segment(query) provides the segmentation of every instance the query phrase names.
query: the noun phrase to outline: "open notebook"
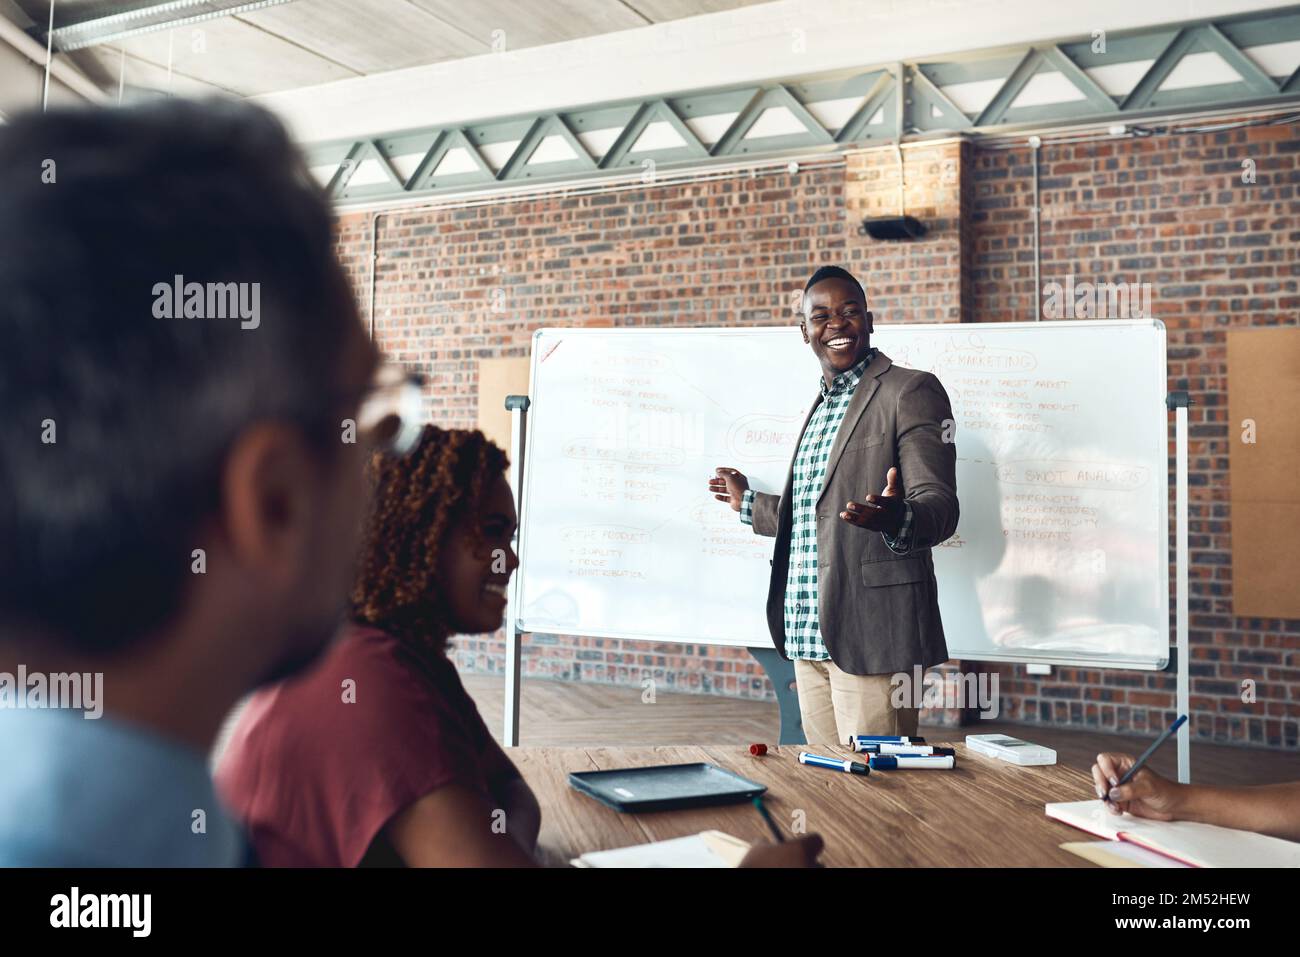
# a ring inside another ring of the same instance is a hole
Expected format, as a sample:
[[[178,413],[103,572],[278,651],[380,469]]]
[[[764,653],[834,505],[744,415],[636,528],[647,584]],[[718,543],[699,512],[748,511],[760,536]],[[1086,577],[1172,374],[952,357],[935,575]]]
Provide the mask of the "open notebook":
[[[711,830],[691,836],[609,850],[586,853],[570,862],[576,867],[605,868],[718,868],[737,867],[750,847],[746,842],[719,831]]]
[[[1300,844],[1251,832],[1186,821],[1166,822],[1152,821],[1127,814],[1116,815],[1107,810],[1102,801],[1094,800],[1048,804],[1044,807],[1048,816],[1108,840],[1129,842],[1193,867],[1300,867]]]

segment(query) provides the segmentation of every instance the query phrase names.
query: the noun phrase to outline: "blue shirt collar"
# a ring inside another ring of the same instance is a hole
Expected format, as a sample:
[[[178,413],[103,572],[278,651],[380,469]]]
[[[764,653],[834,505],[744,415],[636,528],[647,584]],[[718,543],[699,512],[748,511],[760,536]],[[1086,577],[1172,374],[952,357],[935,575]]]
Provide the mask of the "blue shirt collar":
[[[246,845],[242,833],[220,805],[203,755],[180,743],[107,716],[86,720],[78,710],[16,710],[0,708],[0,866],[85,866],[216,867],[235,866],[244,861]]]
[[[831,385],[827,386],[824,376],[819,377],[819,382],[821,393],[824,398],[847,391],[852,392],[863,377],[867,368],[876,355],[877,351],[876,347],[871,347],[860,361],[849,369],[836,375],[833,379]]]

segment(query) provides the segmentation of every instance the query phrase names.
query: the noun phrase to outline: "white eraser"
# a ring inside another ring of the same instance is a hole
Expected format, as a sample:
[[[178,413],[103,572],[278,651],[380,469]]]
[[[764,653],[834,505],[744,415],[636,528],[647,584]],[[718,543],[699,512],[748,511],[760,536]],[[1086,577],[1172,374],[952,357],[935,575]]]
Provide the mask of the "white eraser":
[[[967,735],[965,741],[967,747],[977,753],[1007,761],[1022,766],[1055,765],[1057,759],[1055,750],[1002,734],[986,734],[984,735]]]

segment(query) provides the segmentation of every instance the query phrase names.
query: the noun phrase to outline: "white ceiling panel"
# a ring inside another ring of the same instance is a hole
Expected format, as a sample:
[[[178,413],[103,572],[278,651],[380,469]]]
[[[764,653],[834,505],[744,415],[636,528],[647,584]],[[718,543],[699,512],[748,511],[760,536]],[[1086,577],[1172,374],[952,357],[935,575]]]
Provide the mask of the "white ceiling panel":
[[[321,56],[252,24],[231,18],[221,18],[190,26],[138,35],[123,41],[128,52],[166,69],[170,46],[173,71],[247,96],[283,89],[319,84],[360,75],[358,71]],[[311,6],[311,0],[304,0],[302,7]]]
[[[434,66],[495,51],[507,52],[644,27],[661,22],[752,6],[767,0],[290,0],[279,4],[206,21],[145,33],[72,54],[108,87],[116,88],[116,72],[109,78],[100,77],[119,45],[161,71],[162,89],[167,86],[168,43],[172,58],[171,91],[178,91],[184,80],[245,95],[258,95],[421,66]],[[56,0],[55,27],[62,27],[136,10],[164,6],[159,0]],[[49,0],[16,0],[10,17],[45,23]],[[199,6],[172,9],[169,16],[181,18],[203,12]],[[146,65],[137,71],[143,79],[154,74]]]
[[[130,55],[129,44],[124,64],[118,47],[94,47],[74,52],[70,55],[78,67],[110,94],[110,100],[116,97],[120,76],[124,81],[126,92],[124,99],[139,90],[153,91],[193,97],[226,94],[233,92],[216,85],[197,80],[174,70],[169,80],[166,68]]]
[[[646,26],[651,21],[618,0],[447,0],[409,0],[414,4],[434,15],[450,26],[487,44],[491,50],[507,51]]]
[[[238,15],[239,19],[362,74],[367,74],[489,52],[488,40],[478,40],[456,29],[450,29],[444,21],[406,0],[297,0],[292,3]]]
[[[658,23],[705,14],[721,12],[740,7],[755,5],[769,0],[624,0],[625,4],[643,15],[651,21]]]

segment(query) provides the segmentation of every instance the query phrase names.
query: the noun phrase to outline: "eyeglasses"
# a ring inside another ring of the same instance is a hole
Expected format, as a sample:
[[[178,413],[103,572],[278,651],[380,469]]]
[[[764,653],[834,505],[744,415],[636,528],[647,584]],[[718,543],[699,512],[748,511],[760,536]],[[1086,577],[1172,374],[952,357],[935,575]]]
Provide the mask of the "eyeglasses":
[[[422,430],[421,415],[423,376],[390,361],[384,361],[377,368],[371,383],[362,397],[356,421],[358,429],[366,438],[372,448],[391,455],[405,455],[415,447]]]

